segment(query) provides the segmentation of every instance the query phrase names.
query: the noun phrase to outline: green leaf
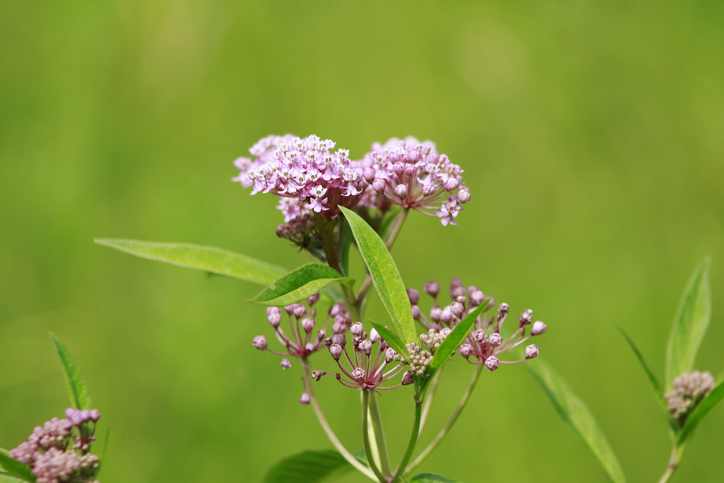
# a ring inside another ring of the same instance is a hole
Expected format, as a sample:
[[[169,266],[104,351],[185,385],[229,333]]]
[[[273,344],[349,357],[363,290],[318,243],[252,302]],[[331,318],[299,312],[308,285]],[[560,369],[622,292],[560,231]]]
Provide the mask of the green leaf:
[[[370,321],[375,329],[376,329],[382,338],[399,354],[407,360],[408,352],[403,341],[395,334],[391,331],[385,327],[372,321]]]
[[[343,207],[340,207],[351,228],[359,250],[364,260],[376,289],[398,333],[405,343],[416,342],[417,337],[409,299],[397,267],[384,242],[379,236],[363,219],[353,212]]]
[[[271,469],[264,480],[264,483],[314,483],[323,481],[329,477],[338,475],[353,468],[339,452],[332,450],[320,450],[318,451],[305,451],[282,460]]]
[[[91,402],[87,386],[79,369],[72,356],[68,350],[58,338],[51,332],[49,335],[55,346],[66,385],[66,389],[72,406],[78,409],[91,409]]]
[[[720,382],[707,396],[704,400],[702,400],[687,419],[683,428],[678,438],[677,445],[680,446],[686,442],[691,436],[698,425],[721,400],[724,399],[724,382]]]
[[[692,372],[697,351],[709,325],[711,310],[711,295],[709,283],[709,260],[707,256],[700,264],[687,284],[679,304],[668,342],[667,351],[665,377],[665,383],[667,390],[673,389],[673,380],[683,373]]]
[[[196,269],[240,279],[263,285],[267,285],[273,282],[287,272],[284,268],[229,251],[213,247],[200,246],[191,244],[148,242],[124,239],[94,239],[96,243],[114,248],[124,252],[144,258],[168,263],[179,266]]]
[[[640,363],[646,374],[658,401],[666,413],[669,414],[664,396],[663,395],[663,391],[656,377],[642,354],[637,347],[634,342],[623,329],[619,326],[620,331],[624,337]]]
[[[625,483],[625,477],[618,461],[611,447],[597,422],[587,407],[574,393],[561,376],[556,373],[550,366],[539,357],[534,360],[527,361],[525,365],[538,381],[551,400],[561,416],[575,431],[588,447],[602,466],[612,481],[616,483]]]
[[[410,480],[411,483],[462,483],[461,481],[449,479],[437,474],[431,473],[423,473],[417,475]]]
[[[350,252],[350,248],[352,244],[353,236],[350,229],[349,224],[344,221],[346,220],[340,217],[340,229],[342,232],[342,240],[340,252],[340,264],[343,271],[345,275],[349,275]]]
[[[0,483],[21,483],[25,481],[36,481],[34,480],[24,480],[13,477],[6,474],[0,474]]]
[[[309,263],[292,271],[275,281],[249,301],[268,306],[285,306],[305,299],[315,294],[331,283],[337,282],[353,284],[354,280],[347,277],[341,277],[339,272],[326,265],[318,263]]]
[[[475,321],[480,314],[487,309],[489,302],[488,298],[472,312],[465,317],[451,332],[436,351],[430,364],[428,371],[429,376],[432,377],[457,348],[462,344],[471,331]]]
[[[7,450],[0,448],[0,466],[6,470],[10,476],[14,476],[22,479],[22,480],[34,482],[35,478],[32,474],[30,468],[26,465],[10,457]]]

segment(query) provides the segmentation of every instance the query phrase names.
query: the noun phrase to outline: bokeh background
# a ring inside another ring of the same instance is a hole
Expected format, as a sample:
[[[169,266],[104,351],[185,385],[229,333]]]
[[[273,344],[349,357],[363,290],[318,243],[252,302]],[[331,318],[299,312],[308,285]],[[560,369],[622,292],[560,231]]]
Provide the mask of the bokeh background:
[[[373,141],[409,135],[432,140],[463,169],[473,197],[453,228],[421,215],[411,217],[393,252],[408,285],[460,276],[519,311],[530,307],[550,328],[539,344],[543,355],[585,400],[607,434],[630,481],[656,481],[666,466],[669,450],[665,424],[641,370],[615,326],[623,325],[662,377],[666,340],[680,293],[699,260],[712,256],[713,319],[696,367],[719,374],[724,366],[724,188],[724,35],[724,2],[702,0],[621,1],[330,2],[158,0],[23,2],[5,0],[0,6],[0,444],[9,449],[24,440],[34,427],[67,407],[61,376],[46,332],[53,331],[68,345],[84,372],[94,401],[113,428],[102,482],[259,481],[274,461],[305,448],[330,448],[310,409],[297,404],[302,389],[299,366],[283,372],[276,357],[252,349],[253,335],[271,334],[262,309],[244,301],[259,290],[251,284],[138,259],[92,243],[93,237],[121,237],[219,246],[293,268],[308,260],[273,234],[280,219],[272,196],[254,196],[230,180],[236,173],[231,162],[267,133],[320,134],[361,157]],[[607,481],[603,471],[522,366],[508,366],[484,376],[460,423],[423,468],[471,483],[486,481]],[[722,482],[720,465],[724,412],[719,408],[697,432],[674,482]],[[350,449],[358,449],[358,394],[325,379],[317,387],[330,420]],[[409,395],[403,391],[381,398],[389,437],[397,448],[406,441],[411,421]],[[473,368],[459,361],[450,363],[430,428],[442,424],[462,391]],[[352,474],[341,481],[364,481]]]

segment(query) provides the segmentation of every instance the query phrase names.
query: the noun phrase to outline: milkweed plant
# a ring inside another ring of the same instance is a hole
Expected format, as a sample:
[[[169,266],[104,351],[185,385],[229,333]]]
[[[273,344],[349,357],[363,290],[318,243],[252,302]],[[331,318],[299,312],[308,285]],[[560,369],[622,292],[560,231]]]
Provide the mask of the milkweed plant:
[[[313,135],[303,138],[289,135],[264,137],[234,163],[239,172],[232,180],[255,194],[274,195],[283,220],[275,234],[309,255],[315,261],[289,271],[272,264],[221,249],[187,244],[145,242],[120,239],[99,239],[95,242],[138,256],[246,280],[266,287],[250,301],[260,305],[259,333],[250,344],[284,369],[300,366],[304,383],[298,403],[311,407],[334,450],[309,450],[283,459],[267,472],[264,482],[315,482],[352,469],[379,483],[458,481],[432,473],[415,474],[415,469],[435,450],[456,423],[481,377],[498,377],[507,365],[524,364],[543,388],[559,412],[589,448],[613,482],[625,482],[625,476],[608,441],[588,408],[550,366],[540,359],[539,337],[547,333],[547,324],[535,318],[532,310],[499,303],[478,285],[467,285],[457,277],[444,285],[432,280],[420,287],[406,287],[390,252],[410,213],[426,215],[447,229],[455,225],[472,196],[463,179],[464,170],[439,151],[434,143],[409,137],[375,144],[360,160],[352,160],[347,149],[336,149],[336,143]],[[644,370],[664,414],[672,445],[671,457],[660,482],[668,481],[680,462],[685,446],[699,424],[724,396],[724,386],[708,372],[694,371],[694,360],[710,321],[709,261],[705,259],[687,285],[677,311],[668,344],[663,386],[630,337],[621,331]],[[86,386],[68,350],[53,335],[73,405],[66,410],[64,419],[52,418],[11,451],[0,451],[0,482],[35,481],[39,483],[95,482],[102,460],[90,451],[100,413],[91,407]],[[450,358],[461,358],[472,365],[470,380],[453,412],[425,448],[417,447],[445,364]],[[360,424],[339,429],[359,432],[358,447],[345,447],[327,421],[315,393],[316,384],[334,384],[339,390],[360,392]],[[399,461],[391,460],[378,399],[383,391],[400,391],[407,397],[413,425]],[[365,309],[373,287],[390,317],[379,324],[365,317]],[[367,268],[361,281],[350,277],[350,261],[356,250]]]

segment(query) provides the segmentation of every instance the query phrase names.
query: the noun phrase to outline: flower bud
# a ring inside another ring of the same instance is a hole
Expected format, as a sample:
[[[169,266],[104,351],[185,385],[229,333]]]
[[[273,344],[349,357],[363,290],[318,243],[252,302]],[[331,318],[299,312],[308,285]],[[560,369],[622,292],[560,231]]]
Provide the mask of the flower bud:
[[[267,341],[265,337],[266,336],[261,335],[260,336],[256,336],[253,341],[253,346],[258,349],[261,350],[265,350],[267,347]]]
[[[364,328],[362,323],[360,322],[355,322],[355,323],[351,325],[350,330],[353,335],[357,336],[361,336],[364,332]]]
[[[485,361],[485,365],[487,369],[491,372],[495,371],[498,368],[499,364],[499,360],[494,356],[489,356]]]
[[[324,372],[315,370],[311,372],[311,376],[315,381],[319,381],[321,378],[323,376],[328,373]]]
[[[373,183],[375,179],[376,175],[376,171],[372,168],[365,168],[363,175],[364,179],[369,183]]]
[[[480,341],[484,340],[485,336],[485,332],[484,329],[477,329],[473,331],[472,331],[470,335],[471,335],[472,339],[476,341]]]
[[[450,307],[450,311],[456,316],[461,319],[464,313],[465,309],[463,304],[459,302],[453,302]]]
[[[310,353],[315,351],[316,347],[316,345],[310,342],[305,345],[305,350]]]
[[[310,402],[310,397],[308,393],[306,392],[304,392],[299,400],[300,404],[304,405],[308,405]]]
[[[433,281],[428,281],[424,286],[424,291],[428,294],[434,298],[436,298],[439,292],[440,288],[439,284],[437,282]]]
[[[506,314],[509,310],[509,305],[506,303],[501,303],[499,306],[498,311],[499,313]]]
[[[452,278],[450,282],[451,288],[454,287],[463,287],[463,285],[462,280],[458,277],[454,277],[456,278]]]
[[[526,359],[531,359],[537,357],[539,354],[539,348],[534,344],[530,344],[532,345],[527,346],[525,350],[525,355]]]
[[[531,309],[527,309],[519,316],[520,326],[520,327],[524,327],[523,326],[531,323],[532,318],[533,314]]]
[[[546,332],[547,328],[546,324],[541,321],[536,321],[533,325],[531,332],[532,335],[535,336],[540,335]]]
[[[329,315],[333,316],[331,317],[335,317],[338,315],[342,314],[343,316],[346,311],[343,305],[341,304],[334,304],[329,310]]]
[[[418,304],[419,298],[419,291],[413,288],[408,288],[406,291],[411,304],[414,305]]]
[[[380,178],[376,178],[372,183],[372,187],[376,192],[380,193],[384,192],[385,188],[385,184],[386,184],[384,180]]]
[[[366,355],[370,355],[372,347],[372,341],[368,339],[365,339],[360,342],[358,346],[359,350]]]
[[[406,371],[403,375],[401,383],[403,384],[401,385],[409,385],[414,383],[414,377],[411,371]]]
[[[80,416],[83,422],[86,422],[90,420],[90,412],[88,409],[84,409],[80,411]]]
[[[332,327],[333,333],[336,334],[340,334],[344,333],[347,329],[347,322],[345,317],[339,315],[335,317],[335,321]]]
[[[405,169],[405,165],[402,163],[395,163],[392,169],[394,173],[398,176],[402,176],[404,173]]]
[[[98,409],[92,409],[90,412],[90,420],[94,421],[92,422],[97,422],[100,418],[100,414]]]
[[[284,309],[287,313],[288,315],[292,315],[295,307],[295,304],[291,304],[284,307]]]
[[[414,177],[416,174],[417,170],[414,164],[406,164],[404,174],[409,177]]]
[[[440,321],[444,322],[444,323],[448,324],[452,321],[453,317],[453,314],[450,308],[451,307],[447,307],[442,310],[442,312],[440,316]]]
[[[503,337],[498,333],[491,333],[489,337],[489,342],[493,347],[497,347],[501,345],[503,341]]]
[[[339,344],[333,344],[329,347],[329,351],[333,358],[337,361],[339,360],[342,354],[343,349],[342,348]]]
[[[373,327],[370,331],[369,340],[373,343],[379,342],[382,339],[378,331],[374,328]]]
[[[421,316],[421,312],[419,306],[415,305],[412,305],[411,308],[412,316],[414,320],[419,320]]]
[[[462,204],[467,202],[470,198],[470,192],[466,189],[460,189],[457,194],[457,201]]]
[[[398,354],[397,353],[394,349],[390,348],[386,351],[385,355],[385,359],[387,363],[389,363],[393,361]]]
[[[459,183],[457,179],[452,177],[451,177],[446,180],[444,186],[447,191],[451,191],[455,189],[458,185]]]
[[[406,156],[409,161],[414,163],[415,162],[420,158],[420,153],[416,150],[409,150],[411,151],[407,151]]]
[[[352,373],[352,377],[358,382],[360,382],[365,379],[365,374],[366,374],[364,369],[358,367],[357,369],[356,367]]]
[[[326,332],[322,329],[321,329],[317,332],[317,336],[320,341],[326,337]]]
[[[400,184],[395,187],[395,193],[398,197],[402,198],[406,197],[407,193],[407,186],[404,184]]]
[[[485,297],[482,291],[477,290],[477,291],[472,292],[470,295],[470,299],[471,305],[476,307],[481,305],[485,299]]]
[[[339,345],[343,347],[346,345],[346,337],[344,334],[340,334],[336,333],[338,334],[334,334],[332,338],[332,342]]]
[[[443,338],[443,340],[448,337],[451,332],[452,334],[452,329],[448,327],[446,327],[439,331],[439,335]]]
[[[295,303],[297,304],[294,304],[293,312],[296,317],[300,318],[305,316],[307,312],[307,310],[305,306],[299,303]]]
[[[320,298],[320,293],[318,292],[307,299],[307,303],[311,306],[313,306]]]
[[[460,348],[460,353],[465,359],[469,358],[472,353],[472,347],[468,344],[463,344]]]
[[[277,307],[267,307],[267,314],[268,322],[275,328],[279,327],[281,320],[281,310]]]
[[[466,292],[465,288],[461,285],[459,286],[452,286],[451,288],[450,295],[453,300],[457,300],[456,299],[461,296],[464,296]]]
[[[303,328],[307,333],[311,332],[314,328],[315,323],[314,319],[313,319],[309,317],[305,317],[301,322]]]
[[[282,369],[287,369],[292,367],[292,365],[288,358],[284,357],[286,358],[283,358],[280,364],[280,367],[282,367]]]
[[[432,321],[438,322],[441,320],[442,314],[442,309],[436,306],[431,308],[430,313],[430,317]]]

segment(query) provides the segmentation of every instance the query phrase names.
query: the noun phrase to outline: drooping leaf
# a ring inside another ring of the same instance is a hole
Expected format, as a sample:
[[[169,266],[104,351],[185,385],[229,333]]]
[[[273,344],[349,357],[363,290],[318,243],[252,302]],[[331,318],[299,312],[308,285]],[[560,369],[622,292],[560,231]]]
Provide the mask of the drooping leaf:
[[[61,341],[52,333],[49,333],[50,337],[54,344],[59,359],[69,398],[72,406],[78,409],[91,409],[91,401],[87,386],[80,371],[71,354]]]
[[[168,263],[179,266],[201,270],[244,280],[263,285],[267,285],[273,282],[287,272],[284,268],[229,251],[213,247],[200,246],[191,244],[151,242],[123,239],[94,239],[97,244],[111,247],[130,254],[149,259]]]
[[[434,354],[433,359],[429,367],[428,373],[431,378],[457,348],[462,344],[471,331],[475,321],[480,314],[486,310],[489,304],[489,299],[487,299],[472,312],[465,317],[453,330],[446,338]]]
[[[699,347],[709,325],[711,309],[711,295],[709,281],[709,260],[707,256],[698,266],[688,283],[682,295],[668,340],[665,376],[665,385],[668,391],[673,388],[673,380],[682,373],[691,372],[693,368],[696,355]]]
[[[724,397],[724,382],[720,382],[694,410],[688,417],[682,430],[678,438],[678,445],[681,446],[683,444],[692,436],[693,432],[699,424],[709,413]]]
[[[320,450],[316,451],[305,451],[284,459],[271,468],[263,483],[315,483],[323,481],[329,477],[338,475],[353,468],[338,451],[331,450]]]
[[[372,325],[378,332],[383,339],[399,354],[407,360],[408,352],[403,341],[395,334],[391,331],[385,327],[372,321],[371,320]]]
[[[267,306],[285,306],[305,299],[315,294],[331,283],[338,282],[352,284],[354,280],[347,277],[341,277],[339,272],[326,265],[318,263],[309,263],[290,272],[272,283],[250,301]]]
[[[410,480],[410,483],[464,483],[458,480],[452,480],[437,474],[431,473],[423,473],[417,475]]]
[[[538,381],[551,400],[561,416],[575,431],[588,447],[602,466],[612,481],[616,483],[625,483],[625,477],[618,461],[601,428],[587,407],[575,394],[565,381],[546,363],[539,357],[524,364]]]
[[[34,482],[35,478],[32,474],[29,467],[10,457],[7,450],[0,448],[0,467],[2,468],[11,476],[17,477],[23,480]]]
[[[363,219],[353,212],[343,207],[340,207],[350,226],[360,252],[370,274],[375,287],[401,339],[406,343],[415,342],[417,337],[409,299],[403,282],[396,265],[385,244],[379,236]]]

